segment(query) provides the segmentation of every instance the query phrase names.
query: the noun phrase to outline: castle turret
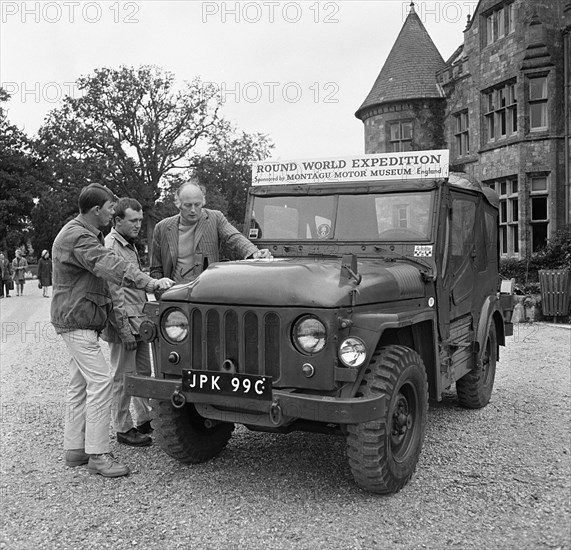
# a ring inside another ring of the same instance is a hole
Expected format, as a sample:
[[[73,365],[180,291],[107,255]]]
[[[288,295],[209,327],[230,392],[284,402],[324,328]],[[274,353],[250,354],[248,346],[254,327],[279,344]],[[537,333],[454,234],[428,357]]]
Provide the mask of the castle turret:
[[[443,118],[445,106],[445,98],[442,90],[436,80],[436,72],[443,67],[444,61],[411,3],[411,9],[382,69],[366,99],[354,115],[365,124],[365,152],[370,153],[430,149],[436,149],[444,146]]]

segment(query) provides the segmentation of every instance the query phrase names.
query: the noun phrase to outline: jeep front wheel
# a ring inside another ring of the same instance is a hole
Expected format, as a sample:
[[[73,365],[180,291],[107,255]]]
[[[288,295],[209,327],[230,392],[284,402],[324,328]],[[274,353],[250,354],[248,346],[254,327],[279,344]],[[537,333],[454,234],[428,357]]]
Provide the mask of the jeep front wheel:
[[[396,493],[409,481],[415,470],[421,450],[424,438],[428,404],[428,391],[426,371],[422,359],[414,350],[403,346],[393,345],[378,349],[373,356],[362,381],[357,396],[370,397],[382,394],[386,395],[385,418],[348,426],[347,451],[350,466],[356,482],[362,488],[375,493]]]
[[[494,321],[492,320],[489,328],[479,365],[474,369],[470,371],[456,382],[456,388],[459,404],[465,407],[474,409],[481,408],[487,405],[490,399],[492,393],[496,370],[496,365],[498,354],[498,348],[496,332]]]
[[[153,405],[155,409],[156,438],[159,445],[168,455],[184,463],[200,463],[208,460],[218,455],[226,446],[234,429],[234,423],[211,421],[204,418],[197,412],[195,406],[189,402],[179,409],[175,409],[169,401],[155,401]]]

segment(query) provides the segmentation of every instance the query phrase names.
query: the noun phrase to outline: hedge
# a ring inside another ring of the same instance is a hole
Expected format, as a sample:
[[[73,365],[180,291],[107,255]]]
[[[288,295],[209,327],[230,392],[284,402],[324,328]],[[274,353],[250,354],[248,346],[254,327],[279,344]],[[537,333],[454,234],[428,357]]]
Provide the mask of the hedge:
[[[538,271],[545,269],[558,269],[571,268],[571,224],[568,224],[556,232],[544,248],[526,258],[520,260],[512,258],[502,259],[500,262],[500,275],[507,279],[515,278],[516,283],[515,294],[536,294],[540,292],[539,279]]]

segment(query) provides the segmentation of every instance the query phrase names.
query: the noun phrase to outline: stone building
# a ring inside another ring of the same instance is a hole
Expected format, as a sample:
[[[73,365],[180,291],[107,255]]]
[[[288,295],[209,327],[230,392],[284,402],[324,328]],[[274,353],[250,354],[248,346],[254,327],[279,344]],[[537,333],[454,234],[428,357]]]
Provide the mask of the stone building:
[[[503,257],[524,257],[540,249],[554,232],[570,221],[571,91],[571,0],[480,0],[466,26],[462,44],[447,61],[443,60],[415,11],[413,4],[395,43],[370,92],[355,115],[364,122],[365,153],[445,148],[450,150],[451,168],[464,171],[497,191],[500,197],[500,250]]]

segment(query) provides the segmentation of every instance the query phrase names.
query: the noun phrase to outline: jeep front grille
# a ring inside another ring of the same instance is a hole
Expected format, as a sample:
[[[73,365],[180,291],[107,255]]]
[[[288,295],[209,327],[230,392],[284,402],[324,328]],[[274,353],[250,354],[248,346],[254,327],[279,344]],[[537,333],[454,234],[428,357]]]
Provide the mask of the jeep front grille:
[[[237,372],[241,373],[267,375],[276,380],[280,377],[280,353],[281,319],[275,312],[257,313],[250,311],[238,311],[231,309],[195,309],[191,313],[191,346],[192,364],[194,369],[220,370],[223,362],[229,358],[236,366]]]

